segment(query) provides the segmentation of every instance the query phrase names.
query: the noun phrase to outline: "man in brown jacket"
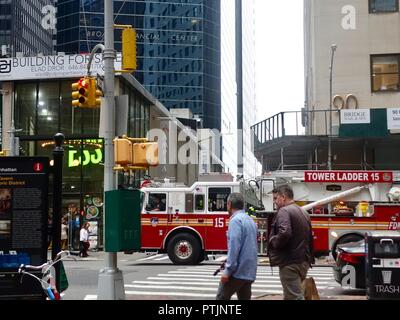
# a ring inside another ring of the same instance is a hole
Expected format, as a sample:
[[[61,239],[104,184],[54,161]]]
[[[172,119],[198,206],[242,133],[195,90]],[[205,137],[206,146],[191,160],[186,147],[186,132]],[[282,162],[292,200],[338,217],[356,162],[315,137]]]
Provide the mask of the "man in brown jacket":
[[[312,234],[311,223],[307,213],[294,203],[293,198],[293,191],[288,185],[283,185],[273,190],[273,194],[274,202],[278,211],[274,217],[271,230],[271,235],[269,239],[268,252],[271,266],[279,266],[279,272],[285,300],[304,300],[304,293],[302,287],[302,283],[306,276],[309,268],[314,261],[313,256]]]

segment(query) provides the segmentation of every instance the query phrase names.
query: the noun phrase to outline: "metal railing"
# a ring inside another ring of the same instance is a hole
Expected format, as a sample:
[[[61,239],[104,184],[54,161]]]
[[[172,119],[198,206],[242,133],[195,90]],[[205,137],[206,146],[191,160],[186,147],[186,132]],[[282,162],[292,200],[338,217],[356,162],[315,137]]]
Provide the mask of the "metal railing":
[[[256,124],[251,127],[254,135],[254,146],[256,147],[262,144],[287,136],[304,136],[323,135],[327,136],[329,133],[329,110],[323,110],[307,111],[303,109],[300,111],[293,111],[281,112]]]

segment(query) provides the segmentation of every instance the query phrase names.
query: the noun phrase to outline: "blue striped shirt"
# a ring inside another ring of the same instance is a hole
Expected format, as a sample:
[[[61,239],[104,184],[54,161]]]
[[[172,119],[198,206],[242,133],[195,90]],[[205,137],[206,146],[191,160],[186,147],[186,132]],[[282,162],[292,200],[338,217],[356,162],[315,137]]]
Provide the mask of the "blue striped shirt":
[[[253,219],[242,210],[237,211],[231,216],[228,229],[228,254],[226,263],[224,273],[230,277],[232,276],[238,279],[255,281],[256,277],[257,265],[258,260],[257,255],[258,251],[257,238],[257,227]]]

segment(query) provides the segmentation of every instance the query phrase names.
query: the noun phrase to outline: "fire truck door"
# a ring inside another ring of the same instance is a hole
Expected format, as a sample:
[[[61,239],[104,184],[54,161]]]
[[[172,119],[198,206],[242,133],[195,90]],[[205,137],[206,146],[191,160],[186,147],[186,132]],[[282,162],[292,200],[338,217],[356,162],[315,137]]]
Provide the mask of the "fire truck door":
[[[144,209],[142,215],[142,228],[141,245],[142,249],[159,249],[162,247],[163,241],[167,233],[168,221],[167,207],[168,199],[168,194],[163,192],[154,192],[146,195]]]
[[[205,238],[206,246],[207,250],[214,251],[223,251],[227,250],[227,232],[229,221],[229,215],[227,211],[227,199],[231,191],[231,187],[209,187],[207,194],[208,198],[207,219],[206,240]]]

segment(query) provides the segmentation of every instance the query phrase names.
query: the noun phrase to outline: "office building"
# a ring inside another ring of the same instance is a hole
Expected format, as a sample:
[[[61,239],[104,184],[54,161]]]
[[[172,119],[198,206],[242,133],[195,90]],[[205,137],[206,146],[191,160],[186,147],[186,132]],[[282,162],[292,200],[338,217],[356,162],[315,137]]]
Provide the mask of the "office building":
[[[1,49],[0,56],[13,56],[20,55],[31,56],[39,54],[48,55],[53,53],[53,35],[56,29],[55,20],[55,11],[54,0],[38,0],[24,1],[0,0],[0,47]]]
[[[263,166],[265,170],[284,169],[294,169],[399,170],[400,144],[399,128],[400,100],[400,16],[398,0],[354,0],[345,2],[334,0],[305,0],[304,6],[305,84],[305,108],[296,114],[296,122],[288,122],[289,113],[283,113],[259,123],[253,128],[256,136],[255,142],[259,159],[264,159]]]
[[[221,115],[220,86],[220,10],[219,1],[210,0],[200,1],[169,2],[153,1],[121,1],[115,0],[114,5],[115,23],[132,25],[136,29],[137,35],[137,46],[138,68],[134,75],[139,82],[143,84],[146,89],[169,109],[176,108],[183,108],[190,109],[194,115],[198,115],[203,121],[203,127],[220,130]],[[88,1],[80,1],[79,7],[72,5],[77,1],[61,0],[58,3],[58,25],[57,50],[68,53],[81,53],[88,52],[98,43],[103,43],[104,12],[103,1],[98,0]],[[115,49],[121,51],[121,31],[115,31]]]

